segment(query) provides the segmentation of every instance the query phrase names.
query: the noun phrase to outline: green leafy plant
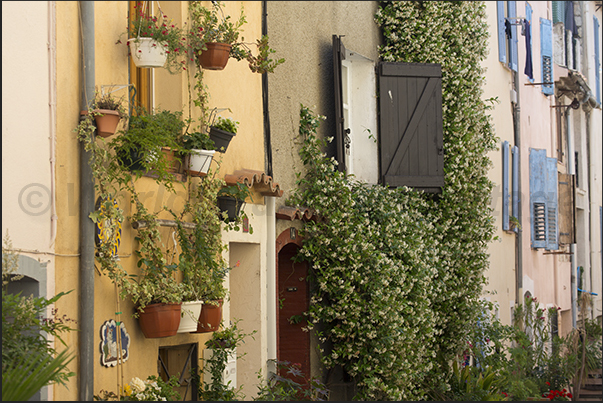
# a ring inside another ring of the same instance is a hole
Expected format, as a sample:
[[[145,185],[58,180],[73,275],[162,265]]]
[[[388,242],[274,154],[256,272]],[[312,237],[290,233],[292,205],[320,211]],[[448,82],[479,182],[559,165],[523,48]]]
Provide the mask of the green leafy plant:
[[[223,9],[225,3],[217,1],[213,2],[211,9],[203,6],[201,1],[194,1],[189,4],[190,27],[188,32],[187,39],[192,61],[194,56],[207,49],[206,43],[217,42],[233,45],[229,56],[239,61],[247,59],[251,71],[255,73],[262,73],[273,72],[276,67],[285,62],[283,58],[274,60],[269,57],[276,52],[268,46],[268,36],[263,36],[255,43],[258,53],[254,55],[249,46],[253,44],[244,42],[244,37],[240,36],[243,26],[247,21],[242,6],[240,16],[235,22],[230,15],[225,15]]]
[[[228,211],[221,211],[221,217],[226,225],[225,229],[239,231],[244,221],[249,219],[245,211],[240,211],[241,208],[245,203],[248,197],[253,203],[253,200],[250,188],[246,184],[239,182],[235,183],[235,184],[222,187],[218,193],[217,197],[227,198],[231,198],[235,200],[236,209],[240,213],[234,217],[229,217]],[[252,234],[253,230],[252,226],[249,223],[249,233]]]
[[[256,332],[255,330],[250,333],[246,333],[239,328],[238,324],[240,320],[236,319],[229,327],[225,327],[213,333],[212,337],[206,342],[205,346],[213,351],[210,359],[204,360],[204,367],[208,365],[211,376],[211,382],[207,384],[198,379],[198,397],[205,401],[237,400],[242,398],[241,387],[236,388],[228,382],[226,385],[223,380],[224,373],[229,355],[236,354],[235,349],[244,343],[244,339],[249,336],[253,337]],[[241,358],[243,354],[236,357]]]
[[[130,21],[127,31],[123,33],[117,43],[121,43],[121,38],[124,34],[128,36],[128,43],[131,41],[139,43],[141,37],[146,37],[154,39],[157,43],[155,46],[162,46],[167,55],[167,59],[165,67],[172,75],[186,69],[186,59],[182,60],[179,57],[185,54],[186,44],[183,30],[170,19],[159,9],[159,16],[155,16],[149,15],[148,10],[145,9],[147,2],[137,2],[135,7],[136,11],[136,15]]]
[[[212,123],[212,127],[225,131],[236,134],[238,129],[238,126],[239,122],[234,120],[230,118],[224,118],[218,115],[217,120],[213,125]]]
[[[149,171],[155,173],[161,182],[169,186],[173,179],[169,171],[172,164],[160,150],[166,147],[177,153],[182,152],[181,145],[185,123],[182,119],[182,111],[173,111],[161,110],[154,114],[149,114],[143,109],[138,109],[137,114],[130,117],[127,130],[110,142],[110,147],[116,150],[118,161],[128,170],[133,169],[137,178]]]
[[[137,377],[132,378],[129,384],[125,384],[119,395],[114,392],[101,390],[99,395],[94,395],[94,400],[99,401],[117,400],[124,401],[177,401],[181,399],[180,394],[174,389],[180,386],[178,377],[174,375],[169,378],[167,382],[160,377],[151,375],[144,381]]]
[[[141,270],[141,276],[131,275],[122,279],[121,290],[122,297],[129,295],[133,302],[138,307],[133,316],[138,317],[140,312],[143,312],[146,306],[155,303],[181,303],[185,292],[184,284],[176,282],[175,275],[178,267],[175,263],[168,264],[163,252],[161,238],[155,216],[148,211],[134,193],[134,200],[136,207],[136,211],[132,216],[132,220],[144,224],[138,228],[138,235],[135,239],[138,243],[138,247],[135,252],[138,257],[137,265]]]
[[[269,378],[265,379],[259,371],[258,376],[258,391],[257,396],[252,399],[255,401],[317,401],[328,400],[329,395],[329,391],[323,383],[314,377],[307,379],[301,370],[299,364],[283,361],[269,360],[275,363],[277,370],[277,374],[272,374]]]
[[[46,316],[47,308],[72,291],[62,292],[49,299],[9,293],[7,287],[10,282],[18,280],[23,277],[18,274],[18,257],[13,248],[8,232],[3,239],[2,256],[2,400],[27,400],[37,392],[41,387],[55,383],[64,385],[69,378],[76,375],[66,367],[73,358],[72,354],[66,350],[58,353],[46,336],[47,334],[67,347],[66,343],[61,337],[62,333],[72,331],[68,324],[74,321],[65,316],[57,316],[57,309],[53,309],[50,318]]]
[[[199,128],[189,131],[188,127],[185,133],[181,139],[181,147],[186,151],[195,150],[215,150],[215,144],[210,138],[206,131],[205,132],[201,126],[197,127]],[[189,128],[190,126],[190,119],[189,121]]]

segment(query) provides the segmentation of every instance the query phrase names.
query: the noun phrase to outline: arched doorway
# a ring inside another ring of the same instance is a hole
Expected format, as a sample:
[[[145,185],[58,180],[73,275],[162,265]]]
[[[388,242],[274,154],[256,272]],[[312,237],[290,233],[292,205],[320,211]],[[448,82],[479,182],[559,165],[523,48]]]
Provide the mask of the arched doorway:
[[[295,236],[296,230],[292,227],[279,236],[277,242],[277,287],[278,308],[277,319],[278,323],[277,332],[278,337],[277,346],[277,356],[279,361],[287,361],[300,364],[300,369],[305,377],[310,378],[310,338],[309,333],[302,330],[307,323],[303,314],[309,307],[308,266],[306,262],[294,262],[293,258],[297,253],[301,244],[299,239]]]

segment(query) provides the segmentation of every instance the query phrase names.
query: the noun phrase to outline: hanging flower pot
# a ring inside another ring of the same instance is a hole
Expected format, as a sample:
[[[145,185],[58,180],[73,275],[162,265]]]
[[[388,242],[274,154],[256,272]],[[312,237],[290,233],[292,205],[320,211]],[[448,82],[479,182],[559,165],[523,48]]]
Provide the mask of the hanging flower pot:
[[[222,319],[222,310],[223,300],[222,299],[215,301],[217,305],[210,303],[204,303],[200,313],[198,326],[196,332],[190,332],[193,333],[201,333],[212,332],[217,331],[219,327]]]
[[[101,137],[106,138],[111,136],[115,134],[118,125],[121,118],[120,114],[117,110],[101,109],[94,109],[93,113],[97,130],[97,135]],[[80,115],[87,115],[89,111],[82,111]]]
[[[227,63],[229,58],[232,45],[218,42],[209,42],[205,44],[208,50],[202,50],[197,56],[197,60],[200,66],[209,70],[223,70]]]
[[[198,326],[198,322],[202,307],[203,303],[201,300],[197,301],[183,302],[181,309],[181,317],[180,324],[178,328],[177,333],[187,333],[196,331]]]
[[[144,312],[139,312],[139,323],[143,333],[146,338],[158,338],[176,335],[181,319],[181,304],[170,304],[157,303],[144,306]]]
[[[236,134],[236,133],[229,132],[212,126],[209,133],[210,139],[214,142],[216,150],[223,153],[227,149],[229,144],[232,139]]]
[[[236,220],[240,213],[241,208],[244,203],[244,201],[238,199],[230,196],[218,196],[217,199],[219,208],[221,212],[227,212],[228,217],[226,222],[231,222]]]
[[[181,160],[176,154],[176,152],[169,147],[162,147],[162,151],[165,155],[167,163],[167,172],[174,173],[180,173],[181,164]]]
[[[195,176],[202,177],[206,176],[212,161],[216,150],[204,150],[192,149],[191,154],[187,156],[187,159],[185,164],[186,170],[191,176]]]
[[[138,37],[140,38],[134,38],[128,39],[128,45],[129,45],[132,58],[136,66],[140,68],[146,68],[163,67],[165,64],[167,59],[166,46],[166,42],[158,42],[152,38]]]

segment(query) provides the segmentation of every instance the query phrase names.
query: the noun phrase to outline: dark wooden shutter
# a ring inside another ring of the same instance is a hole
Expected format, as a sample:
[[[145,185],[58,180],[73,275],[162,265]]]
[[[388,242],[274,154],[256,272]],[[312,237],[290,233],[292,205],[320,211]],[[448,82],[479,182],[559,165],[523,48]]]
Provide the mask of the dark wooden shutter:
[[[334,35],[332,36],[333,48],[333,60],[334,82],[335,108],[335,122],[336,130],[335,134],[336,158],[338,162],[338,167],[339,171],[346,172],[345,161],[345,143],[344,139],[345,135],[344,128],[344,120],[342,94],[342,87],[341,62],[345,57],[345,49],[340,36]]]
[[[575,175],[559,173],[558,183],[559,185],[559,243],[564,245],[575,243]]]
[[[382,62],[379,67],[380,145],[380,168],[383,184],[392,187],[405,186],[439,194],[444,183],[443,152],[442,96],[441,85],[441,66],[437,64],[399,63]]]
[[[558,181],[557,158],[547,158],[547,168],[546,191],[547,202],[546,221],[547,230],[546,245],[545,250],[559,250],[558,231]]]

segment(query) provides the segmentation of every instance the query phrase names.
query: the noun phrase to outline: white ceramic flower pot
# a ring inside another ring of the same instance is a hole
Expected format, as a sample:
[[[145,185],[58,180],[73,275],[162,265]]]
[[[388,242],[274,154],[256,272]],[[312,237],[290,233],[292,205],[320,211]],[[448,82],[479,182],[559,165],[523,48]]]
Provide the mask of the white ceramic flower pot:
[[[185,333],[192,332],[197,330],[198,322],[202,306],[202,301],[194,301],[190,302],[183,302],[181,306],[181,318],[179,327],[176,333]]]
[[[167,58],[167,54],[165,48],[166,43],[159,43],[151,38],[142,38],[132,38],[128,40],[128,43],[133,60],[136,66],[140,68],[147,68],[162,67],[165,65]]]
[[[209,170],[213,157],[215,150],[203,150],[193,149],[191,154],[188,157],[187,170],[191,176],[205,176]]]

